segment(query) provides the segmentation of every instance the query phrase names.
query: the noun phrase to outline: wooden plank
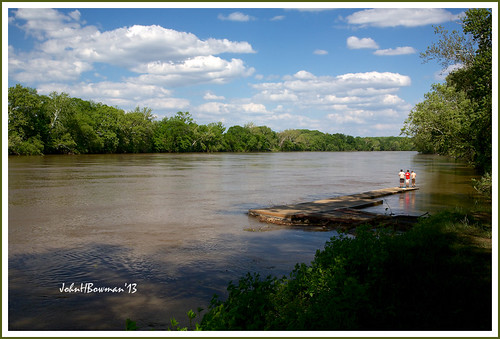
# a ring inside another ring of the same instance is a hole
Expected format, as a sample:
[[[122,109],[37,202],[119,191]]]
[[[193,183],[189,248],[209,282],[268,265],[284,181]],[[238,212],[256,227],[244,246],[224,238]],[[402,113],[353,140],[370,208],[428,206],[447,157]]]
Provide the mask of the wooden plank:
[[[393,194],[402,193],[418,189],[418,187],[408,188],[392,187],[350,195],[342,196],[302,203],[286,205],[282,205],[265,208],[253,209],[249,210],[249,215],[258,217],[262,221],[274,223],[291,223],[308,220],[320,221],[331,221],[348,222],[365,221],[380,217],[380,215],[356,210],[362,208],[375,205],[382,204],[382,200],[374,200],[377,198]]]

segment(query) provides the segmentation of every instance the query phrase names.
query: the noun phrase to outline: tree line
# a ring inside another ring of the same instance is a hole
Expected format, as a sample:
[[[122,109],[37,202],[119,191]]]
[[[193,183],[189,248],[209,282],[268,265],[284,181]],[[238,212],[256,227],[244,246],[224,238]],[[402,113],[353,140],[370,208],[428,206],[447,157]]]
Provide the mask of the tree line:
[[[449,32],[441,27],[435,27],[435,33],[439,35],[439,41],[429,46],[421,56],[425,61],[438,60],[445,69],[451,67],[458,67],[446,77],[444,83],[434,84],[430,92],[425,95],[425,100],[414,107],[405,123],[402,133],[413,138],[416,149],[423,153],[432,153],[452,156],[469,162],[485,174],[491,171],[492,165],[492,28],[491,9],[481,8],[467,10],[462,20],[462,32],[456,31]]]
[[[251,123],[241,126],[226,127],[220,122],[203,125],[196,123],[189,112],[178,112],[173,116],[157,120],[151,109],[146,107],[127,112],[119,108],[71,97],[65,93],[52,92],[48,96],[38,94],[36,90],[18,84],[8,89],[8,152],[12,155],[73,154],[119,153],[176,152],[258,152],[283,151],[403,151],[414,150],[412,139],[408,137],[354,137],[340,133],[330,134],[315,130],[299,129],[292,129],[276,132],[266,126],[257,126]]]

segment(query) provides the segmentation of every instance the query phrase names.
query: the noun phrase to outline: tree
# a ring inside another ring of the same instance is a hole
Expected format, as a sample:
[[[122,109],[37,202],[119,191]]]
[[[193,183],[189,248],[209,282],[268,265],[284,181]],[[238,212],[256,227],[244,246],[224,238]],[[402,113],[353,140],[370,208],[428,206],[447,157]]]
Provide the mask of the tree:
[[[177,112],[176,116],[162,119],[157,125],[155,129],[153,138],[154,142],[154,149],[158,152],[188,152],[193,150],[193,144],[195,139],[194,132],[197,126],[189,112]]]
[[[17,154],[36,155],[43,154],[44,148],[48,133],[47,127],[48,117],[45,112],[44,107],[44,100],[47,97],[40,97],[35,89],[23,87],[19,84],[14,87],[10,87],[8,91],[8,150],[9,154]]]
[[[471,126],[470,115],[473,114],[473,106],[470,100],[466,96],[464,92],[458,91],[452,86],[445,84],[435,84],[432,91],[425,95],[425,100],[414,107],[410,113],[403,129],[404,134],[411,135],[418,150],[423,153],[434,153],[444,155],[449,155],[469,161],[473,161],[475,152],[470,142],[471,134],[473,131],[473,126]]]
[[[491,9],[468,9],[462,19],[463,27],[463,34],[454,31],[451,35],[441,28],[436,29],[436,33],[441,35],[439,42],[430,46],[422,56],[426,61],[434,59],[439,60],[443,67],[459,63],[458,67],[447,76],[445,87],[433,87],[433,92],[426,94],[426,102],[416,106],[405,123],[402,133],[417,137],[416,144],[418,150],[426,152],[440,152],[469,160],[479,169],[485,172],[491,170],[492,152],[492,54],[491,49],[492,45],[491,34],[492,26]],[[463,108],[459,118],[451,122],[441,117],[451,116],[449,112],[441,112],[436,109],[447,109],[457,104]],[[443,145],[443,139],[450,139],[456,142],[462,143],[460,150],[453,147],[447,149]],[[429,129],[433,129],[436,139],[432,139]],[[452,103],[452,98],[458,99],[461,103]],[[436,103],[439,99],[443,100],[441,107]],[[451,91],[461,92],[452,95]],[[454,133],[452,138],[447,134]],[[465,104],[465,98],[470,101]],[[453,129],[449,126],[453,123]]]
[[[300,146],[297,144],[297,140],[300,135],[300,131],[298,130],[292,129],[288,129],[278,133],[278,145],[280,150],[283,151],[296,151],[300,150]]]
[[[122,116],[125,114],[123,110],[117,108],[104,105],[99,103],[95,105],[93,112],[93,120],[95,123],[94,128],[95,132],[98,136],[100,145],[100,150],[95,152],[104,153],[113,153],[117,152],[120,140],[119,137],[120,131],[119,124],[122,120]]]
[[[454,30],[451,33],[441,26],[436,26],[434,29],[434,33],[441,36],[440,40],[436,43],[431,44],[426,50],[426,51],[420,54],[421,58],[426,62],[433,60],[437,60],[444,69],[454,65],[469,65],[472,63],[474,56],[474,42],[471,37],[466,35],[465,33]]]
[[[491,9],[480,8],[468,10],[463,20],[465,33],[471,35],[477,47],[473,61],[469,66],[459,70],[449,75],[447,80],[466,93],[468,98],[474,103],[475,107],[474,113],[471,117],[471,124],[476,132],[472,136],[471,142],[475,150],[475,155],[474,162],[479,169],[486,172],[491,171],[492,161],[492,35],[492,26]]]
[[[124,114],[119,121],[119,136],[120,142],[118,147],[122,152],[133,153],[138,153],[151,152],[153,149],[152,145],[154,129],[153,124],[153,118],[152,109],[145,107],[143,108],[137,107],[134,111]]]
[[[194,129],[194,133],[193,150],[200,152],[213,152],[218,151],[222,149],[223,135],[225,128],[221,122],[216,123],[210,123],[207,125],[197,125]]]
[[[249,141],[252,135],[248,128],[237,125],[230,127],[227,131],[224,136],[224,147],[227,151],[234,152],[244,152],[248,151],[249,145],[248,147]]]
[[[48,128],[49,128],[49,139],[46,152],[51,153],[61,153],[65,154],[74,153],[78,153],[77,144],[72,135],[71,125],[74,125],[75,113],[73,102],[67,93],[61,93],[51,92],[49,96],[45,109],[50,120]]]

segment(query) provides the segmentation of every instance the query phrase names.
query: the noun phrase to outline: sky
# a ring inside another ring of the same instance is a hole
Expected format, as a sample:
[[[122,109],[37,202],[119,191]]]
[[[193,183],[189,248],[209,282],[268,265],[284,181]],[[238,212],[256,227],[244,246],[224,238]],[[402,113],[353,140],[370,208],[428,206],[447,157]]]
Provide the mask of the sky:
[[[184,8],[187,4],[155,3],[152,8],[139,8],[145,4],[125,4],[136,8],[96,8],[97,3],[54,3],[58,8],[43,7],[43,3],[30,4],[10,3],[7,12],[4,4],[4,25],[8,25],[8,53],[8,87],[18,84],[37,89],[38,94],[67,93],[71,96],[118,107],[128,112],[139,106],[151,108],[157,119],[173,116],[177,111],[190,112],[197,124],[221,122],[227,127],[250,123],[267,126],[277,132],[289,129],[306,129],[357,136],[398,136],[411,109],[424,98],[433,83],[442,82],[447,71],[434,61],[425,63],[420,54],[439,38],[434,32],[434,27],[440,25],[449,30],[461,30],[460,18],[467,8],[428,7],[439,5],[435,3],[406,3],[413,8],[385,8],[375,2],[364,5],[376,6],[351,8],[339,8],[342,3],[197,3],[211,8]],[[405,6],[404,3],[393,3],[389,6]],[[464,7],[468,3],[455,3]],[[116,3],[107,5],[124,6]]]

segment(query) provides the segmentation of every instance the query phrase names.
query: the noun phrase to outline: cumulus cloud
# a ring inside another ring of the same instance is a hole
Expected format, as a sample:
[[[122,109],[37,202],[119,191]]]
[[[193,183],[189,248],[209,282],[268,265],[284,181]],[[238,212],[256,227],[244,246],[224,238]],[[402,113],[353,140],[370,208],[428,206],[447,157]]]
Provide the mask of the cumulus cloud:
[[[378,45],[373,39],[369,38],[361,38],[361,39],[355,36],[352,36],[347,38],[347,47],[350,49],[366,49],[364,48],[372,49],[376,49],[379,47]]]
[[[254,70],[246,66],[241,59],[226,60],[215,55],[226,53],[255,53],[251,45],[244,41],[239,42],[226,39],[200,39],[194,34],[165,28],[157,25],[146,26],[136,25],[102,32],[93,26],[82,26],[80,22],[80,12],[74,11],[66,15],[54,9],[17,9],[9,23],[16,25],[40,41],[31,53],[17,53],[13,49],[9,49],[9,76],[14,80],[29,83],[77,80],[85,71],[92,71],[96,63],[100,63],[123,68],[140,75],[138,81],[147,84],[167,84],[172,86],[202,83],[226,83],[232,79],[252,75]]]
[[[29,55],[23,54],[17,54],[10,48],[9,55],[9,71],[16,80],[23,83],[43,82],[54,81],[69,81],[78,80],[82,72],[93,70],[92,64],[77,59],[64,57],[59,59],[46,56],[42,54],[33,54]]]
[[[153,62],[133,68],[134,72],[145,73],[137,77],[137,80],[143,83],[150,83],[176,87],[203,83],[224,84],[236,78],[251,76],[255,72],[254,68],[247,68],[241,59],[231,59],[230,61],[214,56],[199,56],[184,61],[180,63],[173,63]]]
[[[172,97],[172,92],[160,86],[151,85],[147,85],[131,82],[116,82],[104,81],[96,83],[86,83],[82,82],[70,84],[66,83],[45,83],[38,86],[39,93],[44,94],[48,94],[53,91],[67,93],[72,96],[104,103],[111,105],[115,105],[126,110],[130,110],[138,106],[146,106],[156,110],[162,110],[169,109],[182,110],[190,106],[189,100]]]
[[[223,96],[218,96],[211,92],[212,91],[207,91],[203,97],[204,100],[223,100],[226,98]]]
[[[222,15],[224,14],[219,14],[218,17],[219,20],[229,21],[246,22],[253,20],[255,20],[255,18],[251,16],[244,14],[240,12],[234,12],[226,16]]]
[[[398,73],[382,72],[349,73],[336,76],[318,76],[303,70],[291,75],[284,77],[282,81],[262,83],[252,85],[259,92],[251,99],[255,102],[268,103],[279,103],[280,111],[295,115],[299,114],[307,116],[306,112],[324,112],[326,118],[330,121],[340,130],[344,126],[358,126],[404,118],[412,107],[397,95],[398,89],[411,85],[411,79],[407,76]]]
[[[155,25],[149,26],[135,25],[104,32],[96,32],[90,35],[80,37],[79,41],[72,42],[65,40],[60,42],[65,50],[71,48],[74,55],[86,60],[96,62],[104,62],[126,67],[132,67],[138,63],[144,63],[155,61],[174,62],[200,56],[207,56],[230,52],[235,53],[255,53],[248,42],[233,42],[226,39],[213,39],[201,40],[195,35],[191,33],[181,32]]]
[[[398,47],[394,49],[390,48],[388,49],[378,50],[373,53],[373,54],[381,56],[388,56],[401,55],[412,54],[416,53],[416,51],[413,47],[409,47],[408,46],[404,47]]]
[[[20,8],[15,11],[15,16],[12,21],[29,35],[33,36],[40,40],[52,37],[60,37],[69,34],[72,30],[81,28],[79,22],[80,16],[80,12],[76,10],[68,15],[66,15],[54,9],[44,8]]]
[[[202,113],[209,113],[218,115],[227,114],[235,115],[248,114],[251,116],[254,114],[267,114],[271,113],[267,110],[266,106],[260,103],[249,102],[247,103],[233,103],[211,102],[207,102],[197,107],[196,110]]]
[[[436,8],[402,8],[398,9],[382,8],[377,8],[375,9],[369,9],[356,12],[345,18],[349,24],[360,25],[363,27],[371,26],[378,27],[394,27],[399,26],[412,27],[443,23],[446,22],[455,20],[459,17],[444,9]]]

